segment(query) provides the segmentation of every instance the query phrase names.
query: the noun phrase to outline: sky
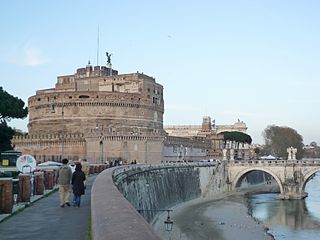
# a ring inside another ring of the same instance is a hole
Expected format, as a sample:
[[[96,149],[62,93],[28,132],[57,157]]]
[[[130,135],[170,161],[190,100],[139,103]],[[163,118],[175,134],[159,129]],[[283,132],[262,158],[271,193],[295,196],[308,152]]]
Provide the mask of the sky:
[[[304,138],[304,145],[314,141],[320,143],[319,105],[320,69],[320,1],[272,0],[234,0],[218,1],[214,0],[184,1],[165,0],[159,1],[143,0],[91,1],[74,0],[36,1],[23,1],[13,0],[1,2],[0,29],[0,60],[1,68],[0,85],[9,93],[22,99],[27,103],[28,97],[35,95],[37,90],[51,88],[55,85],[57,76],[74,74],[77,68],[84,67],[90,59],[92,65],[106,65],[105,51],[112,53],[112,67],[122,73],[142,72],[155,78],[164,88],[165,111],[164,116],[164,125],[201,125],[203,116],[211,116],[217,125],[232,124],[240,120],[246,123],[248,128],[247,132],[252,138],[254,143],[264,143],[262,132],[270,125],[285,126],[295,129]],[[27,119],[23,120],[12,120],[9,125],[27,131]],[[97,51],[98,29],[99,27],[99,55]]]

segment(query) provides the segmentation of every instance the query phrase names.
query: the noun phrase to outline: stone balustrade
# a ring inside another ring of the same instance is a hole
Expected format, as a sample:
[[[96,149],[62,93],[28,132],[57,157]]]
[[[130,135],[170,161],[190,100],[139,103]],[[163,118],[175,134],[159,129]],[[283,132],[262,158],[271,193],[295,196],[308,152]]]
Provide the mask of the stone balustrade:
[[[259,166],[268,166],[273,165],[271,166],[275,166],[294,165],[292,164],[299,165],[311,166],[314,165],[320,165],[320,159],[312,159],[292,160],[264,160],[258,159],[256,160],[232,160],[228,162],[228,165],[231,166],[238,166],[236,165],[244,166],[248,166],[252,165]]]

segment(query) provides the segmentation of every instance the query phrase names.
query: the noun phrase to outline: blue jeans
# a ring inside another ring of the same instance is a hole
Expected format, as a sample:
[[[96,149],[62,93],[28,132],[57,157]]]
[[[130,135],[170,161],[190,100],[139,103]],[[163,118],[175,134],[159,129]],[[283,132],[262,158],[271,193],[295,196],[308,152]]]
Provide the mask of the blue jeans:
[[[76,206],[80,207],[81,195],[79,195],[73,194],[73,202],[74,202]]]

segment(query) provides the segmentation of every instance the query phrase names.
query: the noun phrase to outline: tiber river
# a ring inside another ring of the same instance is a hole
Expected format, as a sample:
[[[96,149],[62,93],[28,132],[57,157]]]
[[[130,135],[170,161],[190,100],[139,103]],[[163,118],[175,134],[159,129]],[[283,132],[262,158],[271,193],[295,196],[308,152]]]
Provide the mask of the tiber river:
[[[296,240],[312,239],[313,240],[320,239],[320,173],[317,173],[314,178],[307,183],[305,191],[308,193],[308,197],[303,200],[295,200],[285,201],[276,199],[277,194],[262,194],[252,195],[248,200],[248,207],[249,211],[254,218],[270,228],[269,232],[273,235],[276,240],[281,240],[285,239]]]

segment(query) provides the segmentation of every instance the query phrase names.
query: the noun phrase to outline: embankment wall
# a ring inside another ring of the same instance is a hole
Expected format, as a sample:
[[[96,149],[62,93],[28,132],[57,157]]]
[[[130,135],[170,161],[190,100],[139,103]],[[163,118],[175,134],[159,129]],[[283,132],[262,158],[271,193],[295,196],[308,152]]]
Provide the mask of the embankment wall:
[[[132,165],[118,168],[108,169],[99,174],[93,186],[92,193],[92,234],[94,240],[107,239],[113,240],[114,239],[159,239],[149,224],[159,214],[160,210],[168,209],[178,204],[194,199],[204,197],[210,197],[225,191],[226,187],[225,164],[191,163],[193,164],[170,164],[148,165]]]

